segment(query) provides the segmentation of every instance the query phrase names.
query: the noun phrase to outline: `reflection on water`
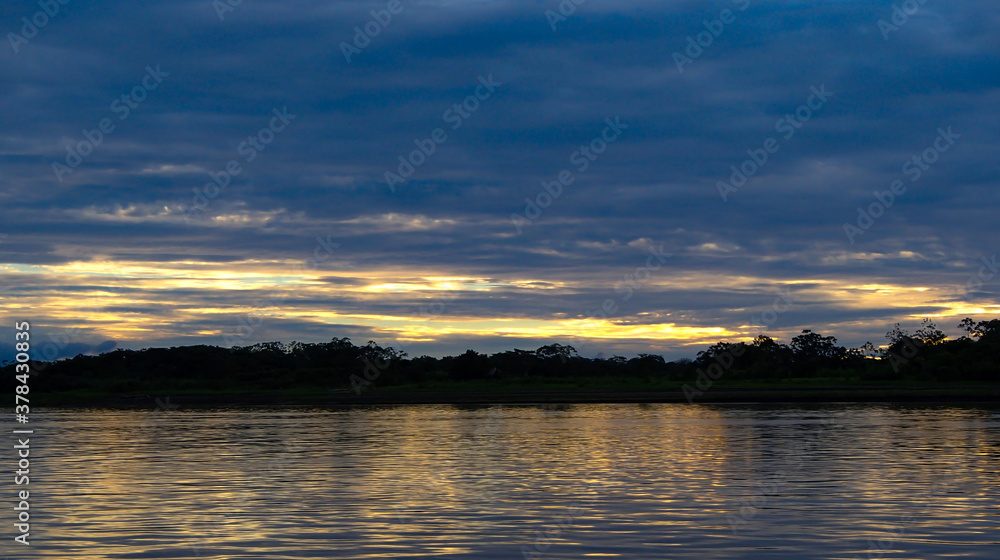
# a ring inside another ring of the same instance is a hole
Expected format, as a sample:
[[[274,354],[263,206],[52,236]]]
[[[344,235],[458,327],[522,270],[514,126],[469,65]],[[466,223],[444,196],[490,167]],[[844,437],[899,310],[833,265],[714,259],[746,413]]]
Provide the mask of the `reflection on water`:
[[[994,558],[1000,542],[1000,412],[997,408],[854,405],[808,407],[648,405],[581,405],[488,407],[412,406],[317,410],[305,409],[112,411],[78,410],[47,411],[32,418],[31,549],[4,541],[5,554],[20,558],[175,558],[232,559],[381,558],[837,558]]]

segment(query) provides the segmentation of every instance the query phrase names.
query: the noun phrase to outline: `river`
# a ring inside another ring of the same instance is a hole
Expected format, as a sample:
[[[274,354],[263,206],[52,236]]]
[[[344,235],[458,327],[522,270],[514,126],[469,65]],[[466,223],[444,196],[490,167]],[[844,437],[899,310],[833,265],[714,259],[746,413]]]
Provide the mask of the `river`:
[[[564,405],[469,407],[427,405],[344,408],[185,409],[179,397],[153,411],[50,409],[32,416],[30,485],[16,487],[8,477],[4,517],[12,521],[15,490],[30,489],[30,547],[14,543],[9,520],[3,549],[9,558],[305,559],[430,558],[510,559],[535,558],[699,559],[712,558],[864,559],[995,558],[1000,546],[1000,407],[866,404],[823,405]],[[22,427],[7,421],[6,432]]]

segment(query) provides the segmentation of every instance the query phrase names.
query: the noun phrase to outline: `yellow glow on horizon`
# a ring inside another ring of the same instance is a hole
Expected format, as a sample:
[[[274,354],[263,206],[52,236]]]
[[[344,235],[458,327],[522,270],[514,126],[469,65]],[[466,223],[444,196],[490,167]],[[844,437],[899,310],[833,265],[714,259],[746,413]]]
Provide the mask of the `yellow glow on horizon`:
[[[585,274],[551,279],[533,272],[532,278],[513,274],[484,277],[431,268],[393,267],[359,269],[308,269],[296,260],[247,259],[233,262],[204,262],[188,259],[161,263],[99,259],[56,264],[0,265],[0,276],[8,286],[36,286],[36,290],[20,292],[16,298],[0,294],[5,310],[37,312],[39,321],[85,327],[119,340],[140,341],[167,336],[220,337],[235,328],[238,318],[249,316],[315,324],[355,325],[383,335],[387,344],[397,341],[428,342],[457,337],[504,337],[559,341],[570,339],[601,341],[654,341],[683,346],[752,339],[758,332],[749,320],[769,307],[765,306],[726,309],[729,315],[746,315],[740,325],[705,325],[663,309],[647,309],[601,319],[583,319],[607,297],[623,304],[615,289],[616,279],[597,281]],[[811,301],[842,310],[899,309],[901,318],[959,318],[1000,313],[1000,305],[982,302],[955,301],[955,291],[944,287],[914,286],[824,278],[801,278],[779,282],[791,289],[795,302]],[[607,286],[605,294],[596,298],[586,309],[576,308],[546,316],[482,316],[449,302],[462,296],[520,298],[534,293],[549,296],[571,296],[597,285]],[[706,290],[751,295],[759,302],[761,293],[779,292],[773,279],[748,275],[721,275],[679,270],[645,279],[637,292],[676,293]],[[882,318],[839,323],[851,329],[883,323]],[[232,327],[212,328],[199,323],[209,319],[215,324],[232,322]],[[427,314],[427,307],[443,303],[445,310],[439,314]],[[931,305],[939,309],[915,315],[911,310]],[[774,337],[798,334],[777,330],[764,333]],[[175,290],[194,294],[190,300],[178,299]],[[341,309],[323,302],[348,301]]]

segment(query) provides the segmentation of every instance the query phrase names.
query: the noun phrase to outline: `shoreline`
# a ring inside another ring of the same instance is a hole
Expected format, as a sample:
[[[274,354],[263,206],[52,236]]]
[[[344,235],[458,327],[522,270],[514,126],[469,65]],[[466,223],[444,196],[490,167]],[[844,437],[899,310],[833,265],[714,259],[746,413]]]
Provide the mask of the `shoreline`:
[[[669,404],[781,403],[843,403],[847,402],[928,403],[1000,403],[1000,385],[955,388],[924,386],[903,387],[879,386],[857,387],[730,387],[709,389],[689,402],[682,390],[603,390],[599,389],[486,391],[478,390],[396,391],[389,390],[371,391],[357,395],[352,391],[334,391],[307,393],[222,392],[216,393],[188,393],[167,391],[145,394],[118,395],[53,394],[38,405],[47,408],[88,408],[141,409],[158,408],[168,397],[171,407],[195,408],[258,406],[343,406],[436,404],[441,405],[620,404]]]

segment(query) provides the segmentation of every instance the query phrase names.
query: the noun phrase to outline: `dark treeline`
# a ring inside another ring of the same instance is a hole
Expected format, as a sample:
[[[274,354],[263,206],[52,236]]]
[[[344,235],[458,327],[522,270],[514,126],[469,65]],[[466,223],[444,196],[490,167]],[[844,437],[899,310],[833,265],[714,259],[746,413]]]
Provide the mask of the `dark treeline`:
[[[870,343],[853,350],[838,345],[836,338],[806,330],[785,345],[766,336],[757,336],[752,342],[718,343],[697,354],[696,358],[667,362],[660,355],[642,354],[630,360],[620,356],[592,359],[579,356],[573,347],[554,343],[531,351],[513,350],[487,355],[471,350],[457,356],[411,358],[392,348],[384,348],[372,341],[359,347],[346,338],[335,338],[328,343],[270,342],[235,348],[197,346],[114,351],[95,356],[79,356],[50,363],[32,362],[31,391],[37,393],[70,391],[116,394],[156,391],[267,391],[297,389],[353,389],[358,392],[374,387],[456,381],[489,380],[527,386],[544,381],[564,382],[608,378],[650,383],[678,384],[709,380],[763,382],[805,378],[868,382],[899,380],[928,381],[1000,381],[1000,320],[976,322],[966,319],[959,325],[967,334],[951,341],[928,319],[914,334],[902,330],[898,324],[886,334],[888,344],[881,349]],[[2,368],[14,384],[15,364],[9,363]]]

